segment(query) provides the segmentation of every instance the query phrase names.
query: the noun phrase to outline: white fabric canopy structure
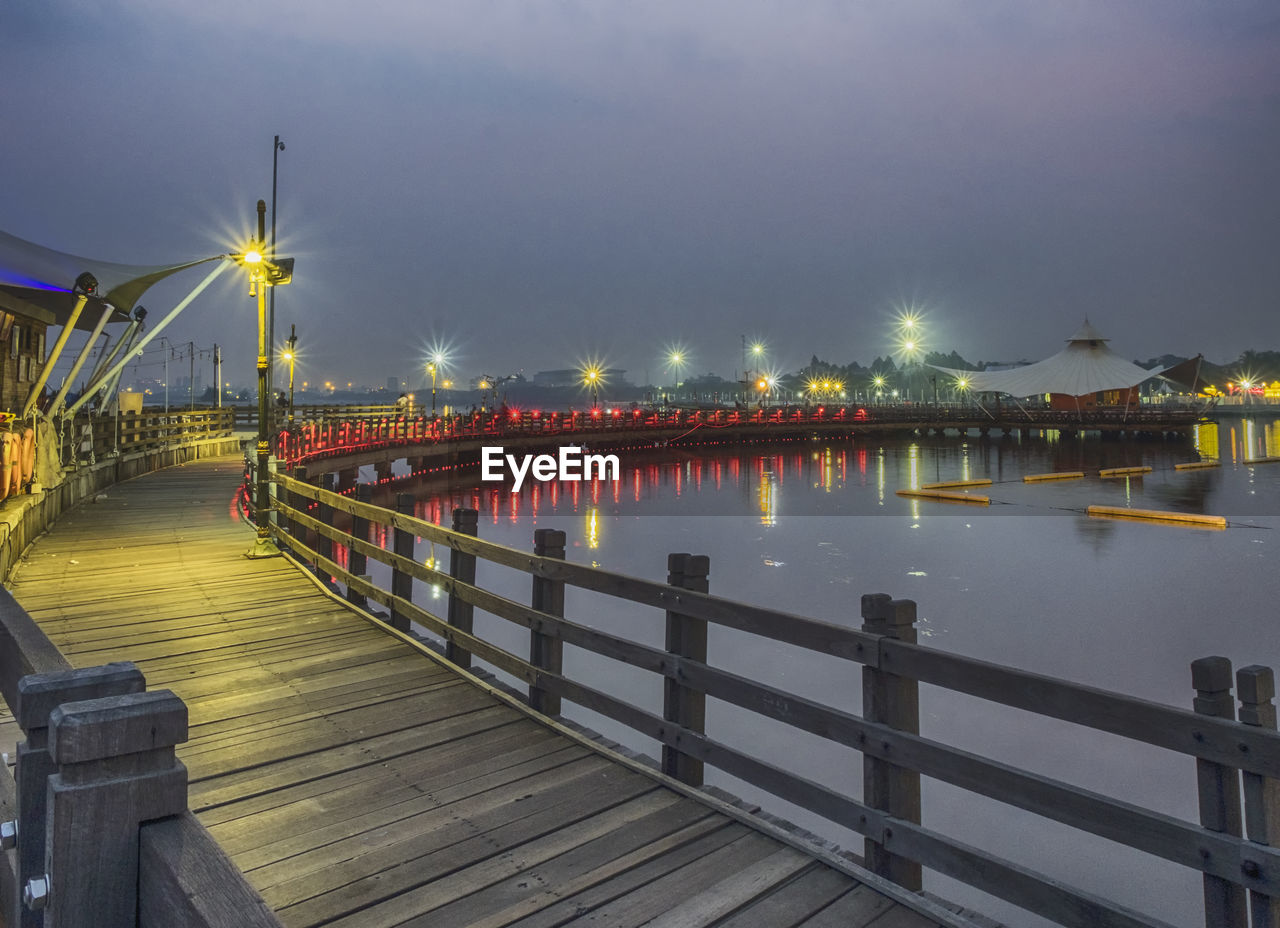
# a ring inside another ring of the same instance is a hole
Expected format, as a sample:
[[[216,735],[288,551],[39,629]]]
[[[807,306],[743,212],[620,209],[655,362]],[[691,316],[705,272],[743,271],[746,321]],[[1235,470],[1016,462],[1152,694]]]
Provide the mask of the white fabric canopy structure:
[[[83,272],[90,272],[98,280],[98,291],[88,300],[91,306],[110,305],[116,311],[110,321],[128,321],[128,315],[144,292],[155,283],[179,271],[218,258],[206,258],[173,265],[155,266],[127,265],[88,259],[47,248],[0,231],[0,308],[49,324],[62,325],[66,323],[77,298],[71,291],[78,275]],[[93,311],[77,319],[77,328],[91,329],[99,314]]]
[[[1067,347],[1057,354],[1036,363],[1004,371],[974,372],[931,366],[966,382],[966,389],[975,392],[998,392],[1020,397],[1052,393],[1078,396],[1111,390],[1127,389],[1157,375],[1158,371],[1148,371],[1126,360],[1106,347],[1107,340],[1087,320],[1068,341]]]

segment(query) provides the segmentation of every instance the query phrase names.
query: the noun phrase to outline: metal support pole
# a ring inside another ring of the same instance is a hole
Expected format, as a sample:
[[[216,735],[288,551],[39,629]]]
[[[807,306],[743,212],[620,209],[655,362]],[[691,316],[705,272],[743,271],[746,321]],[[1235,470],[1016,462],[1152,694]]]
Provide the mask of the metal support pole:
[[[57,414],[64,402],[66,395],[73,384],[94,345],[101,334],[109,318],[114,310],[110,305],[106,304],[92,333],[77,357],[60,390],[47,410],[47,415],[51,417]]]
[[[29,415],[46,383],[54,365],[57,361],[88,299],[88,294],[82,293],[77,295],[76,302],[67,321],[64,325],[36,381],[32,386],[22,411],[21,418],[25,418]]]
[[[166,316],[137,346],[137,350],[143,350],[164,328],[220,275],[225,272],[232,263],[226,255],[211,259],[220,263],[180,302]],[[104,382],[120,374],[131,358],[127,352],[125,357],[116,362],[104,377]],[[67,415],[73,415],[87,402],[91,395],[89,391],[68,408]]]
[[[266,298],[267,285],[264,277],[256,281],[258,345],[257,369],[258,389],[258,431],[256,453],[255,486],[255,509],[256,537],[245,557],[253,558],[279,556],[280,552],[270,537],[268,514],[270,509],[268,466],[270,456],[269,425],[269,409]],[[258,242],[264,238],[265,202],[258,200]]]
[[[285,148],[279,135],[275,135],[273,143],[272,200],[271,207],[271,232],[269,256],[269,260],[274,263],[276,259],[276,217],[278,162],[278,153]],[[270,295],[270,302],[268,314],[267,348],[268,360],[268,394],[270,394],[273,384],[274,346],[275,290],[273,286]],[[264,238],[260,234],[259,242]]]

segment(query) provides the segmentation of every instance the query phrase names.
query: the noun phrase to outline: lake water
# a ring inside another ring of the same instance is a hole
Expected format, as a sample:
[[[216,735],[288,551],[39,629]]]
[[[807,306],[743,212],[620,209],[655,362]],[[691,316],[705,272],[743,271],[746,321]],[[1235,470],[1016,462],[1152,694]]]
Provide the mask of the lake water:
[[[568,534],[568,559],[640,577],[665,581],[667,552],[709,554],[713,594],[858,627],[860,595],[877,591],[917,601],[922,644],[1189,708],[1191,660],[1225,654],[1235,665],[1280,665],[1275,607],[1280,594],[1280,463],[1245,465],[1244,459],[1280,455],[1280,421],[1242,419],[1200,426],[1192,442],[1104,441],[1097,438],[860,437],[737,448],[685,448],[623,453],[620,482],[525,486],[519,494],[495,484],[417,486],[419,514],[446,524],[455,505],[480,509],[480,537],[529,549],[534,528],[560,528]],[[925,686],[920,694],[922,735],[1192,821],[1197,817],[1194,762],[1186,757]],[[923,781],[924,825],[1180,926],[1202,924],[1199,874],[927,779]],[[859,666],[712,627],[709,662],[851,711],[861,711]],[[861,798],[860,754],[789,730],[711,700],[708,735]],[[568,590],[567,617],[661,647],[662,613]],[[568,675],[661,712],[661,681],[566,647]],[[1092,518],[1083,512],[1091,503],[1227,516],[1226,530]],[[860,853],[862,839],[709,769],[708,780]],[[990,507],[906,499],[895,492],[930,482],[990,477]],[[926,888],[1015,925],[1045,924],[967,887],[926,872]],[[659,747],[620,726],[566,703],[566,715],[653,757]],[[1023,483],[1022,475],[1142,465],[1154,469],[1143,476]],[[514,599],[528,602],[529,577],[482,564],[478,582]],[[527,655],[527,632],[478,613],[476,627],[517,654]],[[1222,460],[1219,469],[1176,471],[1173,465],[1202,458]],[[432,590],[415,589],[415,600],[430,608]]]

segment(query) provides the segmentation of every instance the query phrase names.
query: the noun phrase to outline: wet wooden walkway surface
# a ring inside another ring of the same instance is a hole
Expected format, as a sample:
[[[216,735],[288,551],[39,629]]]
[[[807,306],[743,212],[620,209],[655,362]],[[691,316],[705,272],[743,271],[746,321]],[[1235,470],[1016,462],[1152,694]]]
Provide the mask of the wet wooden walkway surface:
[[[246,560],[252,531],[234,516],[232,501],[242,471],[239,457],[180,466],[131,481],[68,513],[29,550],[10,583],[14,595],[76,667],[130,659],[144,671],[149,689],[172,688],[190,706],[190,740],[179,752],[190,772],[190,805],[287,926],[555,926],[559,925],[910,928],[940,924],[844,873],[525,714],[324,595],[286,559]],[[0,715],[0,736],[11,751],[14,731]]]

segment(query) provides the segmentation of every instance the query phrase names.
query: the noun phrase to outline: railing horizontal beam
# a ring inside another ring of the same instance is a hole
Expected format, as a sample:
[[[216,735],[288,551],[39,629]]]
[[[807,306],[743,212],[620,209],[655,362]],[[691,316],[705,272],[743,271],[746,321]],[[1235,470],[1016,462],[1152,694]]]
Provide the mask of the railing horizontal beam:
[[[1248,726],[1133,697],[962,656],[944,653],[917,645],[886,641],[881,647],[881,666],[892,672],[950,690],[1114,734],[1195,757],[1265,775],[1274,775],[1280,768],[1280,732]]]

